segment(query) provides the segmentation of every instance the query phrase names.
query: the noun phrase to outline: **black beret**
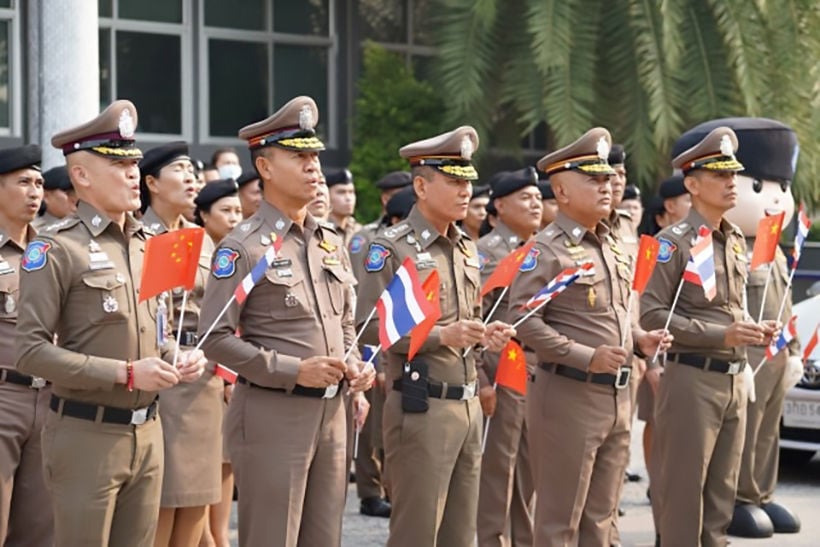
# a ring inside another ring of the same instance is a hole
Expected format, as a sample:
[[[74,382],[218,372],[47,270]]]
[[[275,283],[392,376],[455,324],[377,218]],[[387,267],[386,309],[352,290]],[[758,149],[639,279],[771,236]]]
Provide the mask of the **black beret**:
[[[799,149],[795,132],[788,126],[778,121],[765,118],[741,117],[739,118],[723,118],[705,122],[685,132],[674,145],[672,151],[673,158],[695,145],[714,129],[723,126],[731,128],[736,134],[738,141],[738,149],[734,156],[745,167],[741,174],[755,178],[789,183],[794,177]]]
[[[491,194],[491,198],[500,198],[513,193],[525,187],[537,185],[538,176],[535,169],[531,167],[527,167],[514,171],[502,171],[495,174],[490,180]]]
[[[608,158],[608,164],[613,165],[624,164],[626,159],[626,153],[623,144],[613,144],[610,150]]]
[[[485,211],[486,209],[488,215],[494,216],[498,216],[498,214],[497,209],[496,209],[494,200],[490,200],[486,206],[485,207]]]
[[[238,187],[241,187],[260,178],[255,168],[248,171],[244,171],[236,181]]]
[[[470,200],[480,197],[485,196],[489,196],[491,192],[491,185],[474,185],[472,195]]]
[[[398,188],[402,188],[411,184],[412,182],[412,177],[410,173],[405,171],[395,171],[387,174],[377,181],[375,185],[379,190],[389,190]]]
[[[415,189],[411,187],[405,187],[390,197],[385,206],[385,211],[388,218],[397,217],[403,220],[407,217],[416,201]]]
[[[42,151],[40,146],[35,144],[26,145],[0,150],[0,174],[4,174],[27,168],[32,168],[39,171],[42,155]]]
[[[224,197],[236,195],[238,188],[237,182],[232,179],[222,179],[210,182],[205,185],[194,200],[197,210],[203,210],[208,211],[213,203]]]
[[[540,191],[542,196],[542,200],[555,199],[555,196],[550,183],[548,180],[540,180],[538,183],[538,187]]]
[[[43,186],[44,190],[57,190],[70,191],[74,189],[68,173],[67,167],[64,165],[62,166],[54,167],[43,173],[44,182]]]
[[[622,200],[640,199],[640,191],[638,187],[632,184],[627,184],[624,189]]]
[[[331,187],[338,184],[349,184],[353,182],[353,178],[352,174],[348,169],[344,168],[345,169],[332,169],[322,170],[325,177],[327,186]]]
[[[684,184],[684,178],[682,174],[674,174],[669,178],[660,183],[659,190],[659,195],[664,200],[674,198],[687,193],[688,191]]]
[[[183,158],[190,159],[188,146],[186,142],[182,141],[175,141],[151,149],[145,152],[143,157],[139,163],[142,178],[148,175],[156,176],[162,168],[179,158]]]

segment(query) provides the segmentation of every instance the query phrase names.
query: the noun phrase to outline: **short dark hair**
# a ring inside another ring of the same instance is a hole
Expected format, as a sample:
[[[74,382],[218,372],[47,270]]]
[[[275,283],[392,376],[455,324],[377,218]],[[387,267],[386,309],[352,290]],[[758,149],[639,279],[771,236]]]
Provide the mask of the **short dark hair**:
[[[238,155],[237,150],[233,147],[221,147],[216,149],[213,154],[211,158],[210,164],[215,166],[220,156],[226,153],[232,153]]]
[[[411,169],[411,175],[413,179],[418,176],[425,179],[425,180],[430,181],[432,177],[430,176],[435,173],[435,169],[429,166],[419,165],[421,166],[413,166]]]

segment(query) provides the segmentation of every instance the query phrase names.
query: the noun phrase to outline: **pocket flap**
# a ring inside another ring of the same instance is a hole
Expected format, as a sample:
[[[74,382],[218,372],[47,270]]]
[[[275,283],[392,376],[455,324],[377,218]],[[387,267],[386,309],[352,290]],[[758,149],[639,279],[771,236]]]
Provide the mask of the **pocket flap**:
[[[82,279],[83,283],[88,287],[96,289],[111,291],[124,285],[125,283],[125,278],[119,274],[110,274],[106,275],[84,276]]]

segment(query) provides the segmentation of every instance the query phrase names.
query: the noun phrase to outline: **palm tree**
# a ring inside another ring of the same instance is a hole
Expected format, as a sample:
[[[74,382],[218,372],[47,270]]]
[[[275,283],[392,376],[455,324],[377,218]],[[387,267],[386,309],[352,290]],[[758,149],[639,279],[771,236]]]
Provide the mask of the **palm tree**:
[[[654,187],[658,178],[669,173],[669,148],[685,129],[714,117],[746,115],[777,118],[794,127],[802,143],[796,194],[813,203],[820,202],[820,20],[820,6],[815,0],[443,0],[435,20],[439,52],[436,77],[446,101],[450,123],[470,122],[484,135],[492,134],[499,145],[518,142],[545,121],[551,149],[566,144],[594,125],[609,127],[615,140],[625,144],[630,154],[631,173],[643,187]]]

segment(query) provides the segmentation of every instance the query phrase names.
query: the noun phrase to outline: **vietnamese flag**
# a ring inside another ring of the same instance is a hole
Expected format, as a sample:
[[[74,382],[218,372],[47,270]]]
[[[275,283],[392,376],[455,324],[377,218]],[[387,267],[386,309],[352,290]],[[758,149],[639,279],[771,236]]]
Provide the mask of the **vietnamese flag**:
[[[483,297],[494,289],[506,287],[510,286],[521,265],[536,242],[532,239],[528,243],[512,251],[498,263],[495,269],[485,282],[481,289],[481,297]]]
[[[425,298],[431,305],[433,311],[424,320],[411,330],[410,335],[410,342],[407,360],[412,360],[427,338],[430,332],[438,320],[441,316],[440,301],[440,280],[438,271],[434,269],[428,276],[422,284],[422,290]]]
[[[142,302],[159,294],[177,287],[183,287],[187,290],[193,290],[204,236],[204,229],[198,227],[177,230],[149,238],[146,242],[138,301]]]
[[[525,353],[518,343],[511,339],[504,348],[499,359],[497,370],[495,377],[495,383],[500,386],[504,386],[521,394],[526,396],[527,386],[527,370]]]
[[[632,289],[642,295],[656,265],[660,246],[659,241],[653,237],[645,235],[641,235],[639,248],[636,259],[636,264],[633,278]]]
[[[785,211],[778,214],[764,217],[759,222],[750,266],[752,270],[756,269],[758,266],[774,262],[776,248],[779,242]]]

